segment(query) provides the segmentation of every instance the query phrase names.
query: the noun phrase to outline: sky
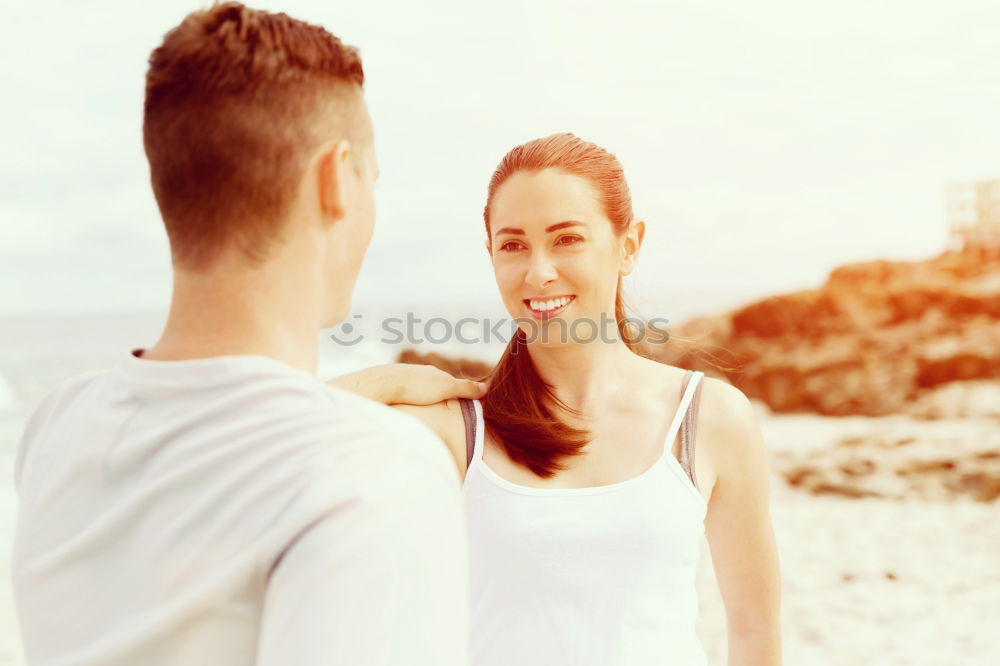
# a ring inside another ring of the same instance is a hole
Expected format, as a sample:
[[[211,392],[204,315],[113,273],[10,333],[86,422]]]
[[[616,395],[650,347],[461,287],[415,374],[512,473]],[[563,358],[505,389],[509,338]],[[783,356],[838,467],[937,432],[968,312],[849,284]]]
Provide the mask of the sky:
[[[714,312],[772,294],[818,286],[838,264],[879,258],[917,259],[939,253],[948,243],[943,197],[947,183],[1000,177],[1000,5],[994,1],[809,3],[763,0],[756,2],[459,2],[268,1],[254,5],[318,23],[361,50],[382,175],[377,186],[378,216],[374,238],[355,292],[355,309],[424,307],[503,313],[483,243],[482,211],[487,182],[500,157],[517,143],[556,132],[569,130],[618,154],[632,189],[636,214],[647,223],[646,241],[628,291],[645,315],[678,318]],[[23,313],[154,312],[167,309],[170,295],[169,251],[150,189],[141,138],[143,80],[148,54],[197,2],[65,2],[8,0],[0,37],[4,103],[0,108],[0,136],[6,157],[0,165],[0,316]]]

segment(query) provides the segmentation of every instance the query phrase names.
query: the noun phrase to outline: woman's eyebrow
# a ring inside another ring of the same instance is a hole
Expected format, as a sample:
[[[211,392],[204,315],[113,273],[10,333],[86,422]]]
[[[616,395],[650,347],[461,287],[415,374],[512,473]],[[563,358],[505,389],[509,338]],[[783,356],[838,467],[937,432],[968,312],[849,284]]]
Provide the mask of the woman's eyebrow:
[[[573,226],[583,226],[582,222],[572,220],[568,220],[550,226],[545,229],[546,233],[550,233],[557,230]]]
[[[584,226],[582,222],[568,220],[551,225],[545,229],[546,234],[554,231],[573,226]],[[495,235],[509,234],[524,235],[525,233],[523,229],[509,227],[505,227],[498,230]]]

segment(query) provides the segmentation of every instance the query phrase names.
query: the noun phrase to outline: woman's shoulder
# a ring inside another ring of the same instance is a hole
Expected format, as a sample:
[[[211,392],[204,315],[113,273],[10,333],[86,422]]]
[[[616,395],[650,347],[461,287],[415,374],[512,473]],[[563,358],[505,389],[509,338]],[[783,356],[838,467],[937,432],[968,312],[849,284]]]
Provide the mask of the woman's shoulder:
[[[734,419],[739,420],[745,417],[748,409],[752,415],[753,411],[752,403],[742,391],[725,380],[702,373],[699,413],[709,413],[716,419]],[[690,370],[685,368],[674,366],[649,359],[643,359],[648,372],[657,378],[659,386],[679,398],[684,379]]]
[[[732,474],[744,474],[749,462],[767,456],[756,408],[743,391],[723,379],[706,376],[702,379],[702,390],[697,417],[697,447],[710,457],[713,469],[720,479]]]
[[[745,453],[746,442],[758,440],[760,430],[754,405],[744,392],[724,379],[705,375],[701,379],[698,409],[695,415],[697,426],[697,445],[700,451],[708,451],[713,461],[724,459],[732,460],[734,456],[738,458]],[[666,390],[678,400],[687,369],[647,360],[652,365],[648,370],[657,374]]]

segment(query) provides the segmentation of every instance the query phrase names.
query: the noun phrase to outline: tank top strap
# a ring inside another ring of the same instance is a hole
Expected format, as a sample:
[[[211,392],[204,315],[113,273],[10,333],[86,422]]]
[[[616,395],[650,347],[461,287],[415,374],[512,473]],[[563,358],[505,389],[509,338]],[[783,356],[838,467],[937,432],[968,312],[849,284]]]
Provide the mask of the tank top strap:
[[[465,426],[467,462],[467,470],[474,459],[482,458],[484,445],[484,422],[481,402],[476,399],[459,398],[463,418]]]
[[[676,439],[689,405],[693,397],[693,393],[697,383],[697,378],[693,384],[690,380],[700,374],[689,370],[686,373],[682,382],[680,402],[675,412],[668,430],[665,442],[666,451],[672,455],[673,443]]]
[[[682,396],[690,393],[691,399],[684,411],[680,426],[681,442],[679,460],[682,468],[697,489],[698,487],[694,467],[695,456],[694,452],[695,434],[695,428],[702,384],[700,380],[704,377],[704,373],[688,371],[682,386]],[[672,438],[669,442],[672,446]]]

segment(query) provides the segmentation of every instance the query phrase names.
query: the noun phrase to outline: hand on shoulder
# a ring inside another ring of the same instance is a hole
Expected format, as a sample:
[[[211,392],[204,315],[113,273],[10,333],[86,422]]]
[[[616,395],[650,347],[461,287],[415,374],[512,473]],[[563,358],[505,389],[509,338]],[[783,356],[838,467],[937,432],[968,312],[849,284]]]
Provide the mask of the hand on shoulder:
[[[433,366],[416,364],[393,363],[375,366],[329,381],[329,385],[341,388],[387,405],[407,404],[412,405],[430,405],[456,397],[481,398],[487,389],[485,384],[474,380],[458,378]]]

